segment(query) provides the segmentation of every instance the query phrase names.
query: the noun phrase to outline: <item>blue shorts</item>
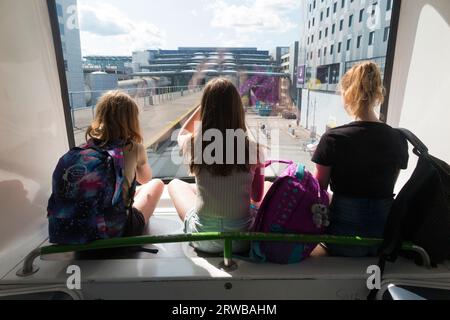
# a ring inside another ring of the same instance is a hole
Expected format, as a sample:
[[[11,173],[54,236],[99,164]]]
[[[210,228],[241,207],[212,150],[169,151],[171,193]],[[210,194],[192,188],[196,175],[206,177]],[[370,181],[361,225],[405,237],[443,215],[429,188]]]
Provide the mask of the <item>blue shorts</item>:
[[[328,233],[337,236],[357,236],[369,238],[383,238],[384,230],[393,202],[393,198],[385,199],[364,199],[350,198],[337,195],[334,195],[330,210],[330,220],[331,224]],[[334,256],[355,257],[377,256],[378,247],[356,247],[327,244],[330,254]]]
[[[224,219],[200,216],[199,216],[194,208],[187,213],[184,225],[184,232],[189,234],[190,233],[217,232],[248,232],[252,226],[254,219],[254,215],[240,219]],[[207,241],[191,243],[191,246],[203,252],[215,254],[222,253],[224,248],[224,240],[218,241]],[[233,241],[233,253],[242,253],[250,251],[250,242],[244,241]]]

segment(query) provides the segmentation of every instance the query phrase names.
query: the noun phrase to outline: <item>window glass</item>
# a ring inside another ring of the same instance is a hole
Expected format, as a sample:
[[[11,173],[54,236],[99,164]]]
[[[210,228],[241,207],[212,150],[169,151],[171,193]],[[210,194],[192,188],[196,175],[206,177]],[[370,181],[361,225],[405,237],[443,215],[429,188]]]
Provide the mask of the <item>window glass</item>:
[[[372,46],[374,44],[375,32],[370,32],[369,35],[369,46]]]
[[[338,83],[344,73],[355,64],[364,60],[374,60],[384,73],[392,12],[394,2],[390,0],[368,1],[344,1],[285,0],[269,1],[229,0],[193,1],[163,0],[55,0],[63,47],[74,135],[77,144],[84,143],[86,130],[94,118],[96,101],[107,91],[117,89],[127,92],[138,102],[145,145],[155,176],[163,178],[188,177],[188,171],[182,161],[174,135],[200,102],[204,86],[211,79],[221,76],[232,80],[242,96],[250,135],[268,146],[268,158],[289,159],[306,164],[308,169],[315,170],[310,159],[319,139],[328,129],[351,121],[344,108],[338,91]]]

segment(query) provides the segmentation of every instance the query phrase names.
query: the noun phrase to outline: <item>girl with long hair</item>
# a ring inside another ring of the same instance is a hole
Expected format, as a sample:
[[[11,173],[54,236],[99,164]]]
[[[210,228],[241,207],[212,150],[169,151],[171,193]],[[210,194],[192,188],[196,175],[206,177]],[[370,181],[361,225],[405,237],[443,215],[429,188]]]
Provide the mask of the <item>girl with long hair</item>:
[[[241,98],[238,91],[231,81],[223,78],[216,78],[209,82],[204,91],[201,105],[183,127],[178,140],[185,156],[188,160],[189,167],[196,180],[196,184],[192,185],[178,180],[172,181],[169,185],[169,192],[180,217],[184,221],[186,233],[209,232],[244,231],[249,230],[253,222],[252,201],[257,202],[261,201],[264,189],[264,177],[262,173],[262,157],[258,144],[250,139],[245,121],[245,114]],[[223,249],[223,242],[217,241],[211,241],[192,244],[199,250],[210,253],[220,253]],[[248,243],[236,243],[233,247],[237,252],[248,250]]]

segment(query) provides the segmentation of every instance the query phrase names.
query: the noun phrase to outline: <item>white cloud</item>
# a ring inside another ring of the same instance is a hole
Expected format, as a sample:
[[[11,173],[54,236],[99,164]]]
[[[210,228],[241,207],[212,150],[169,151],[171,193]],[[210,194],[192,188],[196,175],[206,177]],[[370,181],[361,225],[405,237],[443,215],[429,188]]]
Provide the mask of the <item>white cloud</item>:
[[[248,46],[251,42],[252,38],[249,34],[243,33],[236,34],[235,36],[231,37],[228,35],[223,33],[219,33],[217,36],[218,46],[225,47],[243,47]]]
[[[287,32],[297,27],[297,24],[289,18],[289,14],[296,10],[300,10],[301,1],[295,0],[246,0],[241,4],[232,4],[223,0],[215,0],[208,7],[212,14],[212,18],[211,25],[212,27],[233,29],[237,34],[250,33],[264,33],[268,32],[275,33],[282,33]]]
[[[274,10],[280,12],[286,11],[297,10],[301,7],[301,1],[297,0],[257,0],[252,2],[257,7],[261,7],[261,8]]]
[[[152,24],[147,22],[137,22],[132,20],[113,6],[102,4],[101,6],[84,3],[79,3],[78,7],[80,19],[80,31],[83,54],[86,55],[94,54],[103,55],[131,55],[132,51],[163,47],[165,44],[166,33]]]
[[[80,23],[84,31],[88,32],[102,36],[113,36],[126,34],[128,28],[116,22],[112,19],[106,19],[106,17],[101,17],[97,16],[96,12],[90,8],[84,8],[80,10]]]

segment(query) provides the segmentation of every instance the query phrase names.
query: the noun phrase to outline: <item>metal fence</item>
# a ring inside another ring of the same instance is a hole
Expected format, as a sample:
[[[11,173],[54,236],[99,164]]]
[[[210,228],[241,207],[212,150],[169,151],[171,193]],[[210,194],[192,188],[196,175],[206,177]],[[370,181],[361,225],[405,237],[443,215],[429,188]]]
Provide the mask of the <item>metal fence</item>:
[[[141,108],[145,108],[162,104],[202,91],[205,86],[178,86],[156,87],[146,87],[125,88],[117,88],[117,90],[127,93],[135,100]],[[86,128],[95,117],[95,110],[97,102],[104,94],[111,90],[96,90],[92,91],[87,91],[69,92],[69,96],[71,108],[72,121],[74,130],[82,130]],[[84,106],[80,106],[79,101],[83,101],[85,102]]]

